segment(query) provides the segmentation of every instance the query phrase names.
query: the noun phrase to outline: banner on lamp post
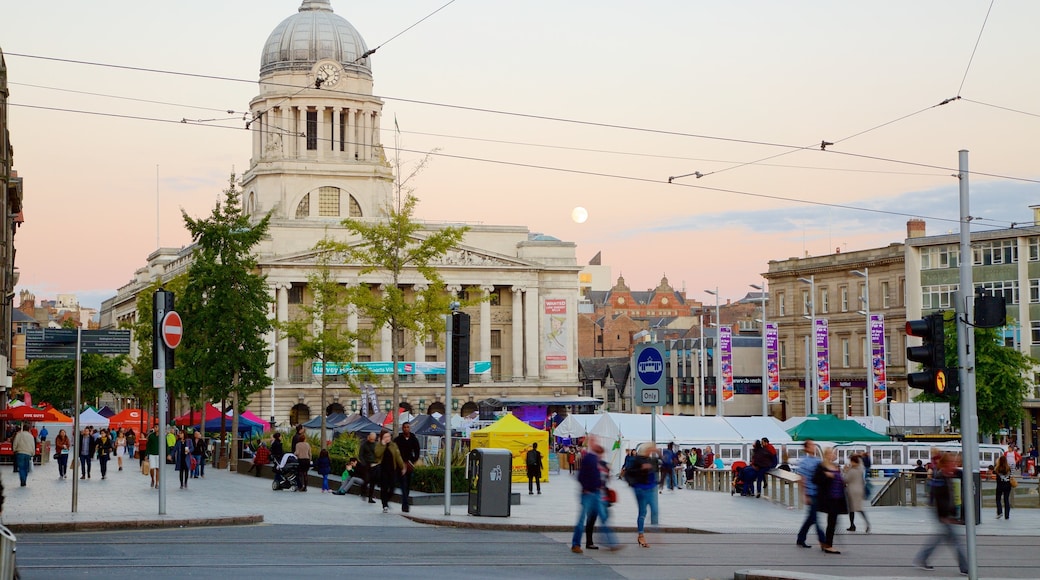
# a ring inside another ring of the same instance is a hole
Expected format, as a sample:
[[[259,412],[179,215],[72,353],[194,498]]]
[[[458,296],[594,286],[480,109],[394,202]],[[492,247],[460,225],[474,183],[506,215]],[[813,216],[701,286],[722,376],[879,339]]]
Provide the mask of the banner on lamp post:
[[[870,327],[870,334],[872,357],[872,382],[873,402],[878,403],[884,402],[887,398],[887,376],[885,356],[885,330],[883,314],[871,314]]]
[[[732,359],[732,329],[728,327],[721,327],[719,331],[720,366],[722,382],[722,401],[727,402],[733,400],[734,390]]]
[[[829,402],[831,393],[830,378],[829,351],[828,322],[826,319],[816,319],[815,335],[817,356],[816,364],[817,368],[818,396],[818,402],[823,403]]]
[[[778,403],[780,400],[780,382],[778,352],[778,325],[775,323],[767,323],[765,331],[766,363],[768,384],[767,387],[767,399],[769,403]]]

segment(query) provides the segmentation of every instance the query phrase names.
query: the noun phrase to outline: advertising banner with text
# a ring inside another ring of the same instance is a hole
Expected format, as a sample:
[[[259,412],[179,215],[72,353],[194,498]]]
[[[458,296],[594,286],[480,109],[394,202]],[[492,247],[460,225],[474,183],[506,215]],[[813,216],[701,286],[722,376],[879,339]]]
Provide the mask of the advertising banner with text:
[[[815,333],[817,361],[818,402],[823,403],[829,402],[831,392],[830,377],[829,352],[828,321],[825,319],[817,319]]]
[[[778,354],[778,327],[777,323],[767,323],[765,329],[766,366],[768,383],[767,388],[767,399],[769,403],[778,403],[780,400],[780,380]]]
[[[883,314],[871,314],[870,328],[872,359],[872,373],[873,379],[872,384],[873,400],[876,404],[887,400],[887,377],[885,355],[885,328]]]
[[[720,363],[722,383],[722,401],[727,402],[733,399],[734,391],[732,360],[732,329],[728,327],[719,328],[719,339]]]

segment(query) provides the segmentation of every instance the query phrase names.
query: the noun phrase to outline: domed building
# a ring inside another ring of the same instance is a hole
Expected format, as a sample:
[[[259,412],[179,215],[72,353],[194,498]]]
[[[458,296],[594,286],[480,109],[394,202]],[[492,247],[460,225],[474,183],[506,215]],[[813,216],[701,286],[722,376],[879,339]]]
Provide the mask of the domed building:
[[[383,101],[373,95],[373,70],[367,45],[357,29],[334,12],[329,0],[304,0],[298,11],[275,26],[262,48],[259,73],[260,93],[250,101],[252,142],[251,161],[241,180],[244,210],[255,221],[271,214],[269,235],[256,247],[258,261],[270,287],[274,322],[298,319],[310,298],[306,280],[317,269],[316,243],[326,235],[351,243],[341,221],[345,218],[382,221],[393,198],[395,176],[380,139]],[[445,401],[443,376],[444,352],[431,337],[405,336],[407,372],[402,378],[401,396],[416,412],[443,411],[448,403],[457,412],[475,412],[478,401],[490,399],[508,406],[519,402],[546,407],[596,403],[580,395],[577,362],[577,329],[578,267],[574,244],[518,226],[472,224],[459,247],[453,248],[436,265],[452,293],[476,292],[483,301],[466,310],[471,316],[471,385],[453,389],[452,401]],[[297,355],[286,336],[274,331],[269,335],[272,391],[254,396],[250,409],[259,416],[297,423],[321,414],[320,387],[312,372],[315,362]],[[192,247],[180,249],[159,248],[118,295],[102,304],[102,325],[112,327],[135,318],[135,295],[158,277],[168,279],[188,269]],[[376,369],[392,360],[390,328],[377,329],[371,341],[357,345],[355,360]],[[332,264],[334,277],[342,283],[378,286],[387,282],[379,273],[361,275],[359,264]],[[363,406],[366,399],[333,383],[324,410],[350,412]],[[380,411],[390,406],[390,380],[374,386]],[[349,329],[372,329],[371,322],[352,310],[346,318]],[[418,271],[405,272],[406,293],[425,283]]]

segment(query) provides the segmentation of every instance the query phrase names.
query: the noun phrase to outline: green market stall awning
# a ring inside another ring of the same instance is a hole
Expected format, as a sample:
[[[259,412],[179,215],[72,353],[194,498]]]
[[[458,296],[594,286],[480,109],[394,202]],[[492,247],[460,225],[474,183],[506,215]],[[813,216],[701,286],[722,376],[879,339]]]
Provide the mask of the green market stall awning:
[[[794,440],[803,441],[809,439],[816,441],[837,442],[864,441],[891,441],[888,436],[869,430],[855,421],[838,419],[809,418],[803,422],[787,431]]]

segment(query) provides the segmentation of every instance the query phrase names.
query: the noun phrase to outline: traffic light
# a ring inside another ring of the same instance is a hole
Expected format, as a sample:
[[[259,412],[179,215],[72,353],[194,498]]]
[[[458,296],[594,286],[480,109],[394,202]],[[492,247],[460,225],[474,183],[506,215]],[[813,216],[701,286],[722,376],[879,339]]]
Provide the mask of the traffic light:
[[[470,315],[456,311],[451,314],[452,318],[452,334],[451,338],[452,354],[450,364],[452,385],[465,385],[469,383],[470,351]]]
[[[920,389],[927,393],[940,396],[951,396],[959,383],[955,369],[948,369],[945,364],[944,321],[944,313],[940,311],[922,319],[906,321],[906,335],[922,338],[922,345],[907,347],[907,360],[921,363],[922,371],[914,373],[908,373],[907,380],[909,387]]]

